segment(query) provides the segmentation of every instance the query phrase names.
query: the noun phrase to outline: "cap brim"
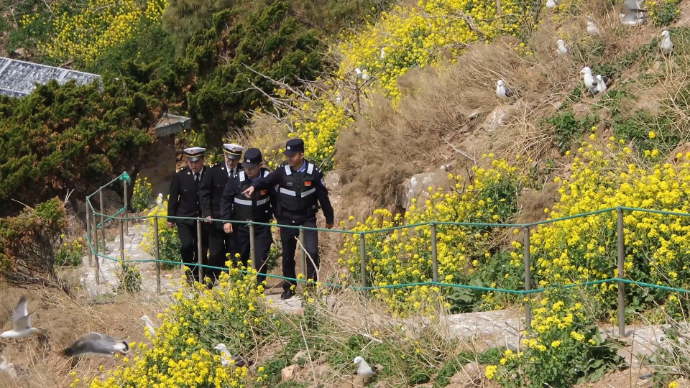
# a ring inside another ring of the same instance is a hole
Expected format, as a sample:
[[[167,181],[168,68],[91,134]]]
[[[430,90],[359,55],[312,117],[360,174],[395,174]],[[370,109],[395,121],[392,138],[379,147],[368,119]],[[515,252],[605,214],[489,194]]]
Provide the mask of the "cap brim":
[[[241,157],[241,155],[238,155],[226,153],[226,157],[231,160],[239,160]]]
[[[191,157],[193,156],[188,156],[187,159],[192,162],[198,161],[201,158],[197,156]]]
[[[286,150],[282,153],[287,156],[291,156],[297,154],[297,151],[287,150]]]
[[[242,163],[242,167],[246,169],[252,169],[260,166],[258,165],[260,164],[250,163]]]

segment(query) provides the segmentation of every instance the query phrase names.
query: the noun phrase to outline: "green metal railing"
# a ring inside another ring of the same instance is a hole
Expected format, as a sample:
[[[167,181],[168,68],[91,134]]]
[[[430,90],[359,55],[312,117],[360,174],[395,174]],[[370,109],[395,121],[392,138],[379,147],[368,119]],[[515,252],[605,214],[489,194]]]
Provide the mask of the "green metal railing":
[[[292,228],[300,230],[299,238],[302,243],[305,230],[323,232],[359,235],[360,268],[361,286],[349,286],[320,282],[324,286],[364,291],[368,290],[391,289],[415,286],[434,286],[523,295],[528,295],[556,289],[564,289],[610,283],[618,283],[618,320],[619,336],[625,336],[625,284],[688,294],[689,290],[635,281],[624,278],[624,269],[625,247],[623,216],[625,211],[633,211],[678,216],[690,217],[690,213],[673,212],[620,206],[553,219],[523,224],[511,224],[456,222],[432,222],[403,225],[375,230],[361,231],[330,229],[285,225],[279,225],[280,228]],[[86,240],[89,247],[89,260],[93,267],[95,257],[96,282],[99,283],[100,264],[98,258],[125,262],[124,241],[128,220],[154,218],[154,259],[128,260],[130,262],[156,262],[157,282],[157,292],[161,293],[160,273],[161,263],[199,267],[200,279],[203,279],[203,269],[227,270],[227,268],[202,264],[201,223],[210,220],[203,218],[157,216],[159,215],[127,217],[127,185],[130,181],[129,175],[125,172],[87,197],[87,227]],[[617,212],[617,276],[612,278],[546,288],[531,289],[530,229],[540,225],[611,212]],[[524,230],[524,291],[439,282],[436,233],[437,226],[507,227],[518,228]],[[377,286],[367,286],[365,235],[424,226],[431,228],[432,268],[432,281],[426,282]],[[158,224],[158,218],[196,220],[198,237],[198,262],[194,263],[160,260],[160,246]],[[99,237],[98,228],[102,230],[101,236],[104,248],[106,243],[105,230],[105,222],[119,221],[120,231],[120,258],[111,257],[99,252]],[[112,215],[104,215],[103,189],[120,179],[124,183],[124,206]],[[279,226],[275,224],[232,220],[233,224],[247,224],[250,231],[250,256],[253,269],[258,269],[255,253],[254,226]],[[305,277],[302,279],[288,278],[278,275],[266,274],[267,277],[306,283],[306,258],[304,249],[300,249],[300,258]],[[526,327],[531,325],[531,316],[530,303],[524,302]],[[96,212],[89,200],[99,193],[100,212]],[[212,221],[227,221],[216,219],[210,219]]]

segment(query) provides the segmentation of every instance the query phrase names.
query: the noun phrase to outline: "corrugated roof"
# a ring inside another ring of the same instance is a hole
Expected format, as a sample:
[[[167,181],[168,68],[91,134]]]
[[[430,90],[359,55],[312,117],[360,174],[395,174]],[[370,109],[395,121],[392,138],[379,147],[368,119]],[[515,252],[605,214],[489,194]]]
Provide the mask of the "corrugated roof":
[[[64,84],[73,79],[80,85],[87,84],[97,79],[101,81],[100,75],[49,66],[23,61],[0,57],[0,95],[7,95],[13,97],[20,97],[28,95],[36,88],[35,84],[45,84],[54,79],[60,84]]]

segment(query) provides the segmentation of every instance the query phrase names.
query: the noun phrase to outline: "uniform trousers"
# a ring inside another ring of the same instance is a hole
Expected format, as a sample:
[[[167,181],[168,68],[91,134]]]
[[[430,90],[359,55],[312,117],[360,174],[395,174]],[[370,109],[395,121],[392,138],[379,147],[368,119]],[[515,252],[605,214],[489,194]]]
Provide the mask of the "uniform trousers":
[[[181,242],[181,248],[180,250],[182,261],[187,264],[191,263],[198,264],[198,251],[197,230],[196,223],[190,224],[177,223],[178,234]],[[208,229],[210,225],[205,225],[202,223],[201,241],[202,245],[202,264],[208,264],[206,259],[208,251]],[[188,275],[189,280],[199,281],[199,266],[190,266],[191,272],[191,277]]]
[[[266,262],[268,258],[273,240],[270,226],[254,225],[255,255],[258,267],[257,284],[261,284],[266,278]],[[235,235],[235,245],[240,256],[240,260],[245,267],[251,267],[250,248],[250,228],[245,224],[237,224],[237,227],[233,226],[233,235]],[[233,263],[238,263],[234,259]]]
[[[282,256],[283,276],[290,279],[296,279],[295,260],[295,253],[297,249],[297,240],[299,237],[299,229],[295,228],[281,228],[280,233],[282,248]],[[307,265],[307,278],[317,282],[317,274],[314,264],[318,267],[320,263],[318,248],[318,235],[317,231],[309,230],[304,230],[304,247],[307,253],[306,259]],[[300,226],[316,228],[316,218],[309,219],[300,224],[288,222],[280,222],[281,225]],[[288,280],[283,286],[285,291],[290,290],[291,287],[296,285],[296,281],[292,280]]]
[[[210,266],[225,268],[225,264],[230,258],[234,259],[235,253],[233,234],[226,234],[223,229],[223,222],[214,222],[208,225],[209,263]],[[214,269],[209,269],[209,275],[214,279],[218,279],[222,270]]]

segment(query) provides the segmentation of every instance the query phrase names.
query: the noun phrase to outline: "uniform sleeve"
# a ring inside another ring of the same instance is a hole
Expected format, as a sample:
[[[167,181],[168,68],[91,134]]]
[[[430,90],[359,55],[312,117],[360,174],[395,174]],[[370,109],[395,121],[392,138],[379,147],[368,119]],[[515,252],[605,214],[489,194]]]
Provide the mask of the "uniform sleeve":
[[[267,190],[271,189],[276,185],[280,183],[281,179],[280,173],[280,169],[279,169],[272,172],[267,176],[259,179],[255,181],[252,185],[256,190]]]
[[[220,205],[221,217],[225,220],[231,220],[233,208],[234,198],[238,193],[237,179],[231,178],[227,182],[222,195]]]
[[[179,177],[176,172],[173,176],[169,192],[168,205],[168,209],[167,214],[170,216],[176,216],[179,203]],[[168,222],[176,222],[176,220],[168,218]]]
[[[213,187],[214,178],[212,169],[208,169],[202,176],[202,180],[200,184],[199,193],[199,200],[203,218],[210,216],[213,217],[211,203],[211,199]]]
[[[322,172],[319,170],[317,170],[316,183],[316,187],[315,185],[318,200],[321,207],[324,215],[326,219],[326,224],[334,224],[334,211],[332,206],[328,195],[328,191],[326,187]]]

